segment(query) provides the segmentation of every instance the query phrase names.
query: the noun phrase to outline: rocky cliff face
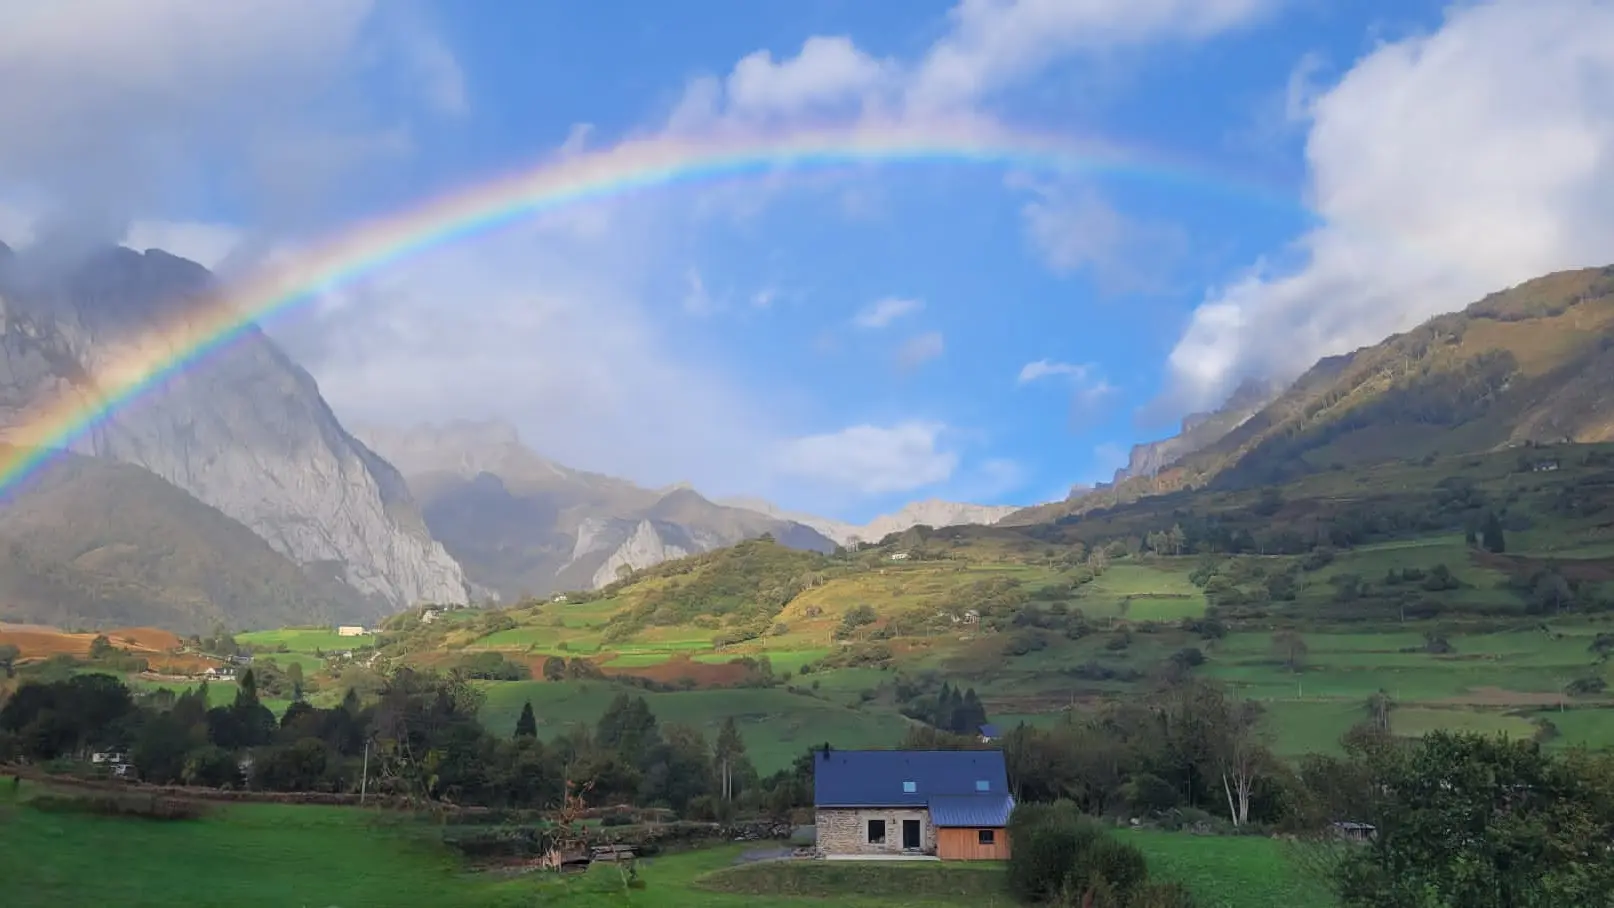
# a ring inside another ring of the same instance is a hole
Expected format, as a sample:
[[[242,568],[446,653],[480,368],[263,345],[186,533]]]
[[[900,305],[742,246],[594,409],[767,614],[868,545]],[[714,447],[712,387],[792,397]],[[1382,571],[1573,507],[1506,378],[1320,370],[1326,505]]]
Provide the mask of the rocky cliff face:
[[[218,354],[170,379],[134,403],[123,407],[73,444],[74,451],[142,466],[245,525],[277,550],[303,566],[335,571],[353,589],[398,608],[421,602],[463,603],[468,595],[460,566],[431,538],[399,472],[346,432],[324,402],[312,377],[254,328]],[[196,316],[213,279],[205,268],[156,250],[140,253],[116,247],[65,262],[19,255],[0,271],[0,426],[15,426],[32,402],[67,393],[92,406],[98,397],[94,376],[118,360],[120,350],[137,339],[160,342],[164,328]]]
[[[1135,445],[1131,448],[1128,465],[1116,471],[1113,482],[1118,483],[1134,477],[1153,476],[1180,459],[1216,443],[1277,398],[1284,390],[1282,383],[1251,379],[1241,384],[1222,407],[1210,412],[1190,414],[1182,420],[1180,434],[1161,440]]]
[[[428,528],[464,566],[470,579],[511,599],[568,589],[595,588],[616,580],[619,568],[642,569],[666,560],[719,548],[768,533],[785,546],[822,551],[833,550],[834,542],[805,525],[711,502],[685,486],[653,491],[618,478],[576,470],[552,462],[525,447],[514,428],[498,422],[463,422],[407,428],[359,427],[357,433],[402,470],[423,508]]]

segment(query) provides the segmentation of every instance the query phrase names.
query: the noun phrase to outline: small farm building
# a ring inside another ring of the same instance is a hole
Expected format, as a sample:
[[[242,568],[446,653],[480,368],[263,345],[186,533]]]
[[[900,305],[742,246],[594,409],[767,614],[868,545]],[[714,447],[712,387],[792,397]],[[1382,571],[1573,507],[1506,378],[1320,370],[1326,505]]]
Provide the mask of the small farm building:
[[[1006,826],[1015,802],[1008,792],[1004,756],[999,750],[933,751],[901,750],[840,751],[819,750],[814,758],[815,820],[818,849],[827,856],[933,855],[943,860],[1006,860],[1010,847]]]

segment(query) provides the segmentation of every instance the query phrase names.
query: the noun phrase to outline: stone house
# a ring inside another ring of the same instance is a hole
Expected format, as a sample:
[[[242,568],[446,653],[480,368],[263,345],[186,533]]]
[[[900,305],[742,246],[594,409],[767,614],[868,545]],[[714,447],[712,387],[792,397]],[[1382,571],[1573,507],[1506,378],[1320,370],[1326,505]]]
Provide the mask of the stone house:
[[[817,846],[829,858],[892,855],[935,856],[941,859],[1004,860],[1010,855],[1006,823],[1015,803],[1008,792],[1004,758],[1000,750],[935,751],[900,750],[834,751],[826,748],[815,755],[814,791]]]

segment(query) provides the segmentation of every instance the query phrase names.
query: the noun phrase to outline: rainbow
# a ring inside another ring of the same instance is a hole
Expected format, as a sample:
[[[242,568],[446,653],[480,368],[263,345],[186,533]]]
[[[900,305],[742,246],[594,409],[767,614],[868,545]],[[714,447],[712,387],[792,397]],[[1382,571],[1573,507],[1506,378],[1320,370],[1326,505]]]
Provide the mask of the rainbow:
[[[1036,135],[971,120],[952,124],[863,124],[856,127],[766,134],[736,132],[698,138],[667,136],[629,139],[604,150],[560,156],[533,168],[452,193],[408,210],[360,224],[285,263],[264,266],[222,287],[212,304],[192,308],[185,319],[120,346],[95,376],[93,393],[70,394],[32,406],[4,436],[10,450],[0,454],[0,495],[8,495],[75,441],[147,391],[253,330],[257,322],[416,253],[526,217],[659,187],[809,168],[930,162],[997,165],[1042,172],[1094,174],[1131,174],[1205,190],[1233,193],[1293,210],[1294,198],[1166,156],[1112,145]]]

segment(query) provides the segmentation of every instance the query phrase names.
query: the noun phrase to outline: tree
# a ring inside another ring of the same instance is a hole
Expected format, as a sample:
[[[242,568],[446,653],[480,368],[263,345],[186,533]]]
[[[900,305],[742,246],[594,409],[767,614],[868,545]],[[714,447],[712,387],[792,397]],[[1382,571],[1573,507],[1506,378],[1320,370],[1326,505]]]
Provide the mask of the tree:
[[[1381,689],[1368,697],[1365,706],[1369,722],[1372,727],[1380,732],[1388,734],[1391,728],[1390,721],[1391,713],[1395,706],[1394,702],[1386,691]]]
[[[643,697],[619,693],[612,701],[596,725],[596,743],[603,749],[617,755],[628,765],[636,766],[641,764],[655,746],[661,743],[656,719]]]
[[[1272,635],[1272,649],[1288,670],[1297,673],[1303,670],[1308,651],[1307,644],[1299,632],[1292,630],[1280,630]]]
[[[525,701],[523,707],[515,727],[514,738],[535,738],[537,733],[536,718],[530,701]]]
[[[89,659],[94,660],[101,660],[116,654],[116,649],[105,635],[97,635],[91,642],[89,650]]]
[[[1349,850],[1329,874],[1346,908],[1416,908],[1457,905],[1467,908],[1541,908],[1563,905],[1605,905],[1614,883],[1614,852],[1593,843],[1607,842],[1614,827],[1614,760],[1605,754],[1553,757],[1534,742],[1434,731],[1412,746],[1374,748],[1356,758],[1381,795],[1372,799],[1363,818],[1376,828],[1369,845]]]
[[[1505,540],[1502,524],[1495,511],[1488,513],[1482,526],[1481,535],[1482,544],[1487,551],[1500,554],[1506,551]]]
[[[557,681],[564,680],[566,673],[566,660],[559,656],[552,655],[545,659],[542,670],[544,679],[548,681]]]
[[[15,670],[15,665],[21,654],[20,650],[15,644],[0,644],[0,669],[8,679],[14,676]]]
[[[729,715],[722,724],[715,742],[713,755],[719,783],[719,797],[725,801],[732,800],[735,794],[735,781],[737,772],[743,768],[749,770],[750,766],[744,742],[739,733],[734,718]]]

